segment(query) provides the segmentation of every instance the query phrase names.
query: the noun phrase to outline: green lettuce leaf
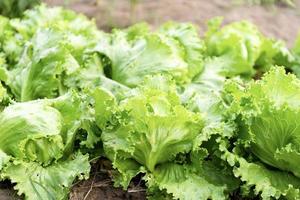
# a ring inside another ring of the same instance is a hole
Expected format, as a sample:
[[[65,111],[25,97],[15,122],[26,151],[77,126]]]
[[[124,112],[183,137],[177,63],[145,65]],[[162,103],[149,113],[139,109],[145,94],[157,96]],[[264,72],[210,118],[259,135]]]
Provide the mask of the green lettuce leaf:
[[[22,47],[21,44],[24,44],[24,40],[21,38],[15,35],[16,33],[12,25],[10,20],[6,17],[0,16],[0,28],[1,32],[0,41],[0,49],[1,55],[0,62],[1,66],[0,68],[4,67],[8,67],[7,65],[11,63],[15,64],[17,60],[20,56],[22,51]]]
[[[158,166],[153,173],[146,178],[148,187],[153,191],[152,187],[157,187],[161,190],[173,196],[173,199],[198,199],[202,200],[211,199],[215,200],[222,199],[228,199],[230,193],[237,189],[240,183],[238,179],[234,177],[231,167],[222,161],[214,158],[209,160],[202,160],[204,159],[201,154],[195,153],[197,154],[192,153],[191,158],[192,163],[183,165],[172,163],[165,163]]]
[[[208,22],[208,31],[206,32],[205,39],[207,47],[207,52],[209,56],[214,56],[218,65],[222,63],[228,77],[239,75],[246,77],[250,77],[254,75],[257,70],[266,71],[273,65],[283,65],[289,67],[288,65],[294,60],[294,58],[283,42],[267,38],[260,32],[256,26],[247,21],[235,22],[220,28],[222,22],[222,18],[214,18]]]
[[[0,103],[2,103],[4,99],[6,94],[6,90],[5,89],[0,82]]]
[[[236,120],[238,124],[239,128],[237,136],[241,143],[250,148],[251,152],[266,164],[282,170],[291,172],[298,177],[300,176],[298,164],[300,160],[299,141],[299,136],[300,132],[298,124],[299,115],[300,81],[293,74],[286,74],[283,68],[278,67],[272,69],[261,80],[251,83],[244,88],[238,86],[228,85],[226,90],[230,96],[232,102],[231,107],[232,116],[236,116]]]
[[[299,198],[300,180],[299,178],[290,173],[286,172],[273,168],[267,166],[257,160],[256,161],[248,155],[248,159],[240,150],[238,150],[241,146],[234,148],[231,153],[225,146],[227,146],[224,140],[220,142],[220,146],[225,147],[219,149],[223,151],[223,158],[228,161],[228,163],[234,167],[233,172],[236,177],[241,179],[243,183],[240,188],[241,188],[241,195],[245,197],[250,196],[260,196],[263,200],[274,199],[285,199],[290,200]]]
[[[2,86],[1,81],[0,84],[0,114],[1,112],[11,101],[10,97],[7,92],[6,88]]]
[[[28,11],[22,19],[16,19],[6,22],[4,19],[2,24],[5,31],[3,36],[0,40],[4,55],[3,62],[6,69],[5,71],[1,69],[0,78],[2,79],[4,72],[8,78],[7,84],[18,101],[27,101],[45,97],[52,98],[66,93],[69,88],[74,88],[79,90],[97,85],[102,81],[100,77],[103,73],[100,56],[95,53],[88,52],[88,49],[94,47],[100,38],[106,38],[105,34],[97,30],[95,23],[82,16],[61,8],[48,8],[43,5],[32,10]]]
[[[6,165],[10,160],[10,156],[9,156],[1,150],[0,151],[0,172],[5,165],[6,167]]]
[[[203,122],[199,114],[192,113],[183,107],[180,103],[174,83],[169,79],[162,76],[151,76],[146,78],[143,86],[134,90],[128,95],[126,99],[120,102],[116,109],[116,113],[110,123],[116,124],[111,128],[109,128],[102,133],[102,138],[105,152],[112,161],[116,168],[116,163],[121,163],[125,160],[129,163],[136,163],[129,165],[142,166],[150,171],[154,171],[156,164],[163,163],[172,160],[179,153],[186,153],[193,149],[196,137],[201,130]],[[137,169],[140,167],[134,167]]]
[[[183,166],[175,164],[165,164],[155,169],[154,176],[158,185],[161,190],[165,190],[172,195],[174,199],[180,199],[185,200],[189,199],[194,200],[198,199],[203,200],[209,199],[220,200],[225,200],[226,198],[224,193],[225,187],[224,185],[215,185],[211,183],[204,178],[194,173],[189,169],[187,169]]]
[[[31,101],[19,103],[13,103],[5,108],[0,114],[0,125],[1,129],[0,136],[2,138],[0,146],[0,172],[1,179],[7,179],[16,184],[15,188],[19,195],[24,194],[26,199],[66,199],[71,186],[76,177],[83,178],[88,178],[90,167],[88,159],[88,155],[83,155],[74,148],[77,133],[81,129],[86,129],[90,131],[84,122],[90,117],[90,111],[86,104],[82,103],[83,97],[78,96],[75,92],[64,95],[55,99],[47,99]]]
[[[117,104],[116,99],[113,94],[109,91],[103,88],[96,88],[93,94],[96,113],[95,114],[96,122],[99,127],[103,129],[105,129],[109,120],[111,119],[112,115]]]
[[[133,26],[123,31],[119,30],[114,30],[109,40],[102,40],[95,49],[95,51],[100,53],[107,57],[110,61],[103,63],[106,69],[106,74],[114,80],[130,87],[136,86],[143,81],[143,78],[147,75],[159,73],[165,73],[169,74],[179,83],[188,82],[203,69],[203,55],[205,51],[205,45],[198,35],[197,29],[191,24],[168,23],[164,25],[156,32],[151,32],[149,26],[144,23]]]
[[[219,17],[209,21],[208,31],[206,34],[206,39],[207,51],[209,55],[221,57],[227,64],[228,71],[228,75],[247,74],[253,74],[253,67],[256,60],[259,56],[263,42],[263,37],[260,33],[255,26],[247,22],[239,22],[233,23],[224,27],[220,30],[220,25],[222,21]]]
[[[143,78],[147,75],[161,72],[170,74],[179,81],[185,81],[188,71],[187,65],[174,47],[162,36],[157,34],[151,33],[132,41],[133,40],[128,41],[127,37],[127,33],[119,30],[116,30],[111,36],[110,40],[105,43],[99,43],[95,50],[95,51],[105,55],[111,62],[105,65],[109,72],[107,75],[118,82],[131,87],[135,86],[142,82]]]
[[[75,60],[75,66],[74,61],[69,53],[59,45],[58,41],[62,39],[62,35],[61,35],[50,30],[43,31],[39,31],[32,40],[32,44],[30,46],[26,47],[23,56],[18,64],[18,67],[11,71],[10,76],[8,83],[12,90],[15,96],[21,101],[26,101],[45,97],[52,98],[57,96],[60,94],[59,87],[60,83],[59,76],[64,69],[61,67],[68,64],[72,67],[79,67]]]
[[[64,40],[65,38],[63,34],[49,29],[44,29],[42,30],[38,30],[32,39],[31,43],[26,47],[22,56],[16,68],[10,71],[9,72],[9,76],[8,85],[18,100],[25,101],[46,97],[51,98],[64,94],[70,88],[84,88],[97,83],[96,79],[100,79],[102,72],[102,65],[95,63],[97,57],[87,54],[87,62],[85,66],[81,66],[78,60],[74,56],[72,50],[67,45]]]
[[[46,167],[44,167],[37,163],[33,162],[28,162],[16,160],[7,165],[1,172],[1,177],[4,179],[10,179],[12,183],[15,183],[14,189],[18,190],[18,195],[24,194],[25,199],[32,200],[38,200],[42,199],[53,200],[60,200],[67,199],[70,188],[77,177],[81,180],[82,179],[87,179],[90,170],[90,166],[88,160],[88,156],[79,154],[75,154],[71,159],[63,160]]]
[[[204,41],[199,37],[198,30],[194,24],[169,22],[164,24],[160,27],[160,32],[168,36],[172,37],[177,41],[181,44],[180,45],[184,48],[184,59],[188,65],[189,69],[189,76],[192,78],[203,70],[203,62],[206,49]]]
[[[245,160],[241,158],[239,161],[239,166],[234,171],[235,176],[240,177],[243,182],[249,187],[254,187],[254,191],[256,195],[260,195],[263,200],[266,200],[271,198],[280,199],[282,196],[289,200],[296,199],[300,198],[299,190],[300,188],[300,179],[299,179],[291,174],[281,171],[268,169],[264,166],[260,164],[253,163],[249,163]]]
[[[7,154],[16,158],[39,162],[42,164],[47,165],[53,161],[62,157],[67,151],[71,153],[76,131],[80,126],[81,114],[83,110],[78,96],[73,96],[69,94],[66,95],[54,100],[40,100],[23,103],[15,103],[5,108],[0,114],[0,124],[1,130],[0,137],[3,138],[0,143],[0,149]]]

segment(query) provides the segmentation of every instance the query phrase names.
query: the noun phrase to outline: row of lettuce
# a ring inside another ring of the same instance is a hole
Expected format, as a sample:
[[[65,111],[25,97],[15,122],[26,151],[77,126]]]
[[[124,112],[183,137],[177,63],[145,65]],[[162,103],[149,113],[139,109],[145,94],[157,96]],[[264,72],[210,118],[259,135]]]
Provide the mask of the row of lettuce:
[[[199,37],[197,27],[191,24],[169,22],[154,30],[143,22],[123,30],[113,30],[110,34],[99,31],[94,22],[79,14],[60,8],[49,8],[42,5],[26,12],[22,18],[10,19],[0,16],[0,178],[11,180],[19,194],[30,200],[66,199],[74,181],[88,178],[90,171],[90,161],[102,156],[111,160],[114,170],[114,182],[125,189],[136,175],[141,174],[146,183],[148,199],[203,199],[224,200],[237,195],[245,198],[278,199],[300,199],[300,80],[295,76],[300,75],[300,36],[293,49],[288,49],[282,41],[267,38],[251,23],[244,21],[234,23],[221,27],[221,17],[210,20],[204,37]]]

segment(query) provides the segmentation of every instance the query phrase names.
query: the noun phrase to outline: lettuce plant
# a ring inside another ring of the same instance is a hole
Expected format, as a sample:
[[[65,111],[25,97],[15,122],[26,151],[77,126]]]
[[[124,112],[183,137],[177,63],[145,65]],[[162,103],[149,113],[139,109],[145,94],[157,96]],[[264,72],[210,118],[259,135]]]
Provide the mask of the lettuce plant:
[[[1,178],[5,179],[9,179],[16,184],[14,188],[18,190],[18,194],[24,194],[27,199],[61,199],[65,198],[72,183],[77,176],[81,178],[87,178],[90,168],[87,155],[83,155],[73,149],[76,132],[80,129],[83,109],[79,97],[76,95],[67,94],[56,99],[48,100],[39,100],[21,103],[14,103],[6,107],[0,114],[1,139],[0,150],[1,154],[0,158],[1,162]]]
[[[10,180],[19,194],[30,200],[66,199],[74,181],[88,178],[90,170],[90,161],[102,156],[110,160],[113,168],[111,172],[115,185],[127,189],[136,176],[146,183],[148,199],[219,200],[242,198],[249,199],[300,199],[300,171],[298,165],[300,158],[299,140],[300,94],[299,68],[300,64],[300,38],[290,50],[282,41],[264,36],[256,26],[246,21],[236,22],[222,26],[222,18],[210,19],[205,37],[200,37],[196,26],[189,23],[168,22],[155,29],[143,22],[124,29],[115,29],[110,34],[98,30],[94,22],[82,15],[60,8],[49,8],[42,5],[25,12],[21,18],[10,19],[0,15],[0,180]]]

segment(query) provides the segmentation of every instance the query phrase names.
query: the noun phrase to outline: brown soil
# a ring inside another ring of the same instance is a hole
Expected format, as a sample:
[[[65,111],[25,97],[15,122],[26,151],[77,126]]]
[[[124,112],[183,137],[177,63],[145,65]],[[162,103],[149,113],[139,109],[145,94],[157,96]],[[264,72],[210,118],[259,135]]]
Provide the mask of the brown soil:
[[[205,24],[207,20],[215,16],[224,16],[224,22],[227,23],[234,21],[245,19],[251,21],[259,27],[262,32],[269,36],[279,38],[285,40],[291,47],[300,27],[300,0],[296,0],[296,4],[294,8],[282,5],[270,6],[261,6],[239,5],[233,4],[231,0],[156,0],[131,0],[131,2],[138,2],[135,4],[130,4],[130,0],[46,0],[44,1],[52,6],[59,5],[65,5],[72,9],[85,14],[90,17],[95,18],[99,27],[105,30],[109,30],[113,27],[126,27],[135,22],[146,21],[155,27],[166,21],[172,20],[183,22],[191,22],[200,26],[201,32],[205,29]],[[111,180],[109,164],[105,160],[101,160],[94,166],[89,180],[77,183],[73,188],[70,195],[70,200],[120,200],[127,199],[144,200],[146,195],[144,187],[139,183],[133,183],[126,192],[119,188],[114,188]],[[0,200],[12,200],[17,198],[11,187],[6,184],[0,184]]]
[[[122,188],[115,188],[113,185],[111,172],[111,163],[105,159],[101,159],[93,164],[91,175],[89,180],[76,183],[72,190],[70,194],[70,200],[142,200],[146,199],[146,191],[142,181],[139,181],[142,179],[137,179],[131,183],[127,191],[122,190]]]
[[[13,186],[11,185],[9,181],[2,181],[4,182],[0,182],[0,200],[21,200],[21,199],[17,194],[17,192],[12,189]]]
[[[1,187],[0,192],[0,199],[3,200],[13,200],[14,198],[12,196],[12,190],[8,189],[2,189]]]

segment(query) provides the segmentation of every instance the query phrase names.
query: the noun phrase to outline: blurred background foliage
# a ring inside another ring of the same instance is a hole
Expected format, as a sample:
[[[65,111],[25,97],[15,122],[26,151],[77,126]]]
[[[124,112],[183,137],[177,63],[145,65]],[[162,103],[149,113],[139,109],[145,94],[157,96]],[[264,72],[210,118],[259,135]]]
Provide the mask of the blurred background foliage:
[[[23,12],[27,9],[31,8],[37,4],[41,2],[41,0],[0,0],[0,14],[9,17],[17,17],[21,16]]]

